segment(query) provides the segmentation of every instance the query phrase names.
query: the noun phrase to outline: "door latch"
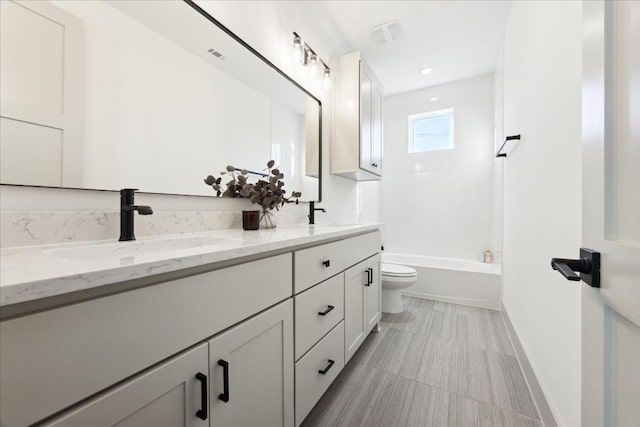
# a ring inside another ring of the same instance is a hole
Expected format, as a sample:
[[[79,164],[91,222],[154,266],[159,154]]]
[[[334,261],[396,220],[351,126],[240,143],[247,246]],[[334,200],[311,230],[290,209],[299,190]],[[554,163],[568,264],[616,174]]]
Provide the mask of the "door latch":
[[[551,268],[560,272],[567,280],[574,281],[583,281],[592,287],[600,288],[600,264],[601,254],[593,250],[585,248],[580,248],[580,259],[551,258]]]

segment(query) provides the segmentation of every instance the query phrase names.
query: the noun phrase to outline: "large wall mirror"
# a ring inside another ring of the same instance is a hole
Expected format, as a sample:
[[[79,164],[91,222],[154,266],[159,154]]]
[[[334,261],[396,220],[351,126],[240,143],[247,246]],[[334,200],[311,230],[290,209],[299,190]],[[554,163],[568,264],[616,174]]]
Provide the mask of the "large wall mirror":
[[[52,0],[48,1],[0,1],[0,85],[0,184],[111,190],[133,186],[144,192],[208,196],[215,194],[202,180],[209,174],[218,176],[229,165],[260,172],[272,158],[284,174],[287,192],[302,191],[302,200],[319,200],[321,182],[321,103],[193,3],[181,0],[99,1]]]

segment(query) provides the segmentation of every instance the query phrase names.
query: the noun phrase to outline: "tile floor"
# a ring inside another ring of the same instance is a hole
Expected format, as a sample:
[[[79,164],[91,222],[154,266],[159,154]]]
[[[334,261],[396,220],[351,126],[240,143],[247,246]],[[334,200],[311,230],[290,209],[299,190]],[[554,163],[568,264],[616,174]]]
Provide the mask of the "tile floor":
[[[322,426],[357,426],[370,427],[413,426],[417,427],[436,426],[543,426],[519,366],[499,312],[495,311],[403,296],[405,311],[399,314],[383,314],[380,333],[373,331],[303,423],[303,427]]]

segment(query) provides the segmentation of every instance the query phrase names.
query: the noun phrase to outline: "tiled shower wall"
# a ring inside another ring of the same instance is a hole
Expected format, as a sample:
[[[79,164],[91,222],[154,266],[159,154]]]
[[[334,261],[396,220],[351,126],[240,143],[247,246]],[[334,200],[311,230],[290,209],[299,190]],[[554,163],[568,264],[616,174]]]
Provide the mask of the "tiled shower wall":
[[[493,218],[499,218],[500,203],[494,203],[494,198],[501,196],[494,191],[495,178],[493,75],[491,74],[448,84],[386,97],[384,101],[384,178],[380,184],[380,221],[385,224],[383,236],[385,249],[390,252],[439,257],[481,260],[483,251],[489,249],[496,253],[500,253],[499,241],[494,237],[493,228],[502,226]],[[408,153],[408,115],[443,109],[454,107],[454,149],[414,153]]]

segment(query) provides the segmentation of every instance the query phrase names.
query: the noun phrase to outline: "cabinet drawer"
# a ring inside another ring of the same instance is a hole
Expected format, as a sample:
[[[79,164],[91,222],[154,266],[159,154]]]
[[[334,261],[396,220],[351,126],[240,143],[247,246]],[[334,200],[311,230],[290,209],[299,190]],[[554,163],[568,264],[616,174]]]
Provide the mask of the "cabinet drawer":
[[[345,261],[344,269],[345,269],[358,263],[378,253],[381,247],[381,235],[380,230],[344,240],[343,243],[343,254]]]
[[[381,241],[380,231],[376,231],[358,236],[294,252],[294,290],[296,294],[301,292],[310,287],[379,252]]]
[[[341,272],[345,268],[344,251],[344,240],[330,243],[294,252],[294,293],[299,293],[324,280]]]
[[[300,294],[295,297],[295,323],[296,327],[295,338],[295,359],[298,359],[322,337],[343,319],[344,315],[344,275],[340,274]]]
[[[300,425],[305,418],[323,394],[335,379],[344,366],[344,322],[341,322],[301,359],[295,364],[296,418],[296,425]]]

